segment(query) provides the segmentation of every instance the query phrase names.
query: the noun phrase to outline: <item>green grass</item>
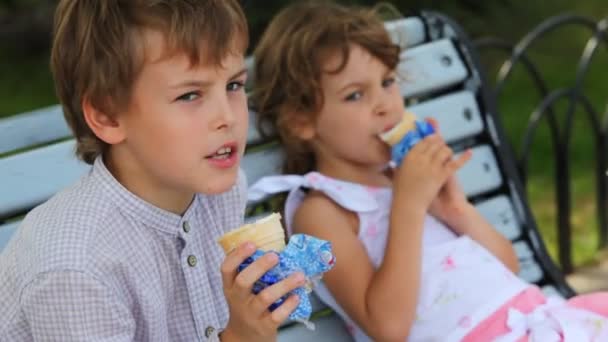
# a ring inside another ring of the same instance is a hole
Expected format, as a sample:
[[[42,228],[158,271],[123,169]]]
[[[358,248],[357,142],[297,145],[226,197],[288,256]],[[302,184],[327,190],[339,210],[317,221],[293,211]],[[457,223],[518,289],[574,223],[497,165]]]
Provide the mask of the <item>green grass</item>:
[[[20,56],[12,56],[6,53],[0,52],[0,118],[11,115],[57,103],[50,70],[48,65],[49,55],[33,56],[26,57]]]
[[[543,19],[559,13],[566,12],[590,16],[597,19],[608,16],[605,0],[591,0],[581,1],[559,0],[548,2],[539,0],[521,1],[510,0],[510,6],[504,6],[497,2],[482,15],[473,15],[454,7],[454,2],[441,2],[439,9],[447,13],[458,21],[472,37],[494,35],[515,41]],[[574,263],[579,265],[591,262],[597,253],[597,223],[595,203],[594,152],[593,141],[589,132],[593,127],[587,122],[583,112],[577,111],[572,137],[570,155],[572,176],[573,236]],[[45,106],[56,102],[46,55],[25,58],[12,56],[0,52],[0,117]],[[543,123],[536,135],[529,166],[528,194],[536,220],[552,256],[556,257],[557,245],[554,200],[554,168],[552,159],[553,151],[547,126]],[[531,56],[538,64],[553,90],[571,84],[575,74],[576,63],[589,36],[587,30],[573,28],[561,30],[543,40],[532,52]],[[499,106],[506,131],[517,151],[529,116],[538,102],[538,97],[531,87],[531,83],[521,68],[516,68],[503,93]],[[608,98],[608,84],[605,70],[608,70],[608,50],[606,45],[599,50],[585,83],[585,91],[602,115],[605,110]],[[484,60],[494,71],[499,58],[497,54],[483,54]],[[558,106],[562,116],[567,104],[561,101]]]
[[[590,123],[586,113],[579,105],[574,117],[570,147],[571,189],[572,193],[573,257],[575,266],[592,262],[597,254],[598,238],[597,229],[595,167],[595,148],[592,131],[597,128]],[[543,121],[535,137],[529,163],[529,180],[527,188],[529,199],[538,225],[552,256],[557,257],[557,237],[556,228],[553,148],[547,123]],[[549,86],[550,91],[571,86],[574,82],[577,64],[586,42],[590,37],[588,30],[572,27],[567,27],[550,34],[531,50],[531,57],[539,67]],[[521,65],[515,69],[500,98],[499,105],[503,123],[516,151],[518,151],[528,118],[538,104],[539,96],[533,89],[533,84]],[[608,86],[605,75],[608,65],[608,46],[601,46],[594,58],[584,83],[584,91],[598,112],[600,121],[605,112],[608,99]],[[602,1],[569,2],[567,7],[563,1],[557,1],[552,11],[556,13],[568,10],[575,13],[589,15],[599,19],[600,14],[608,15],[606,8]],[[565,114],[568,107],[568,100],[561,100],[556,105],[556,113],[563,135]],[[490,65],[489,69],[496,71],[498,57],[494,54],[488,54],[484,60]],[[529,3],[530,8],[534,8],[535,3]]]

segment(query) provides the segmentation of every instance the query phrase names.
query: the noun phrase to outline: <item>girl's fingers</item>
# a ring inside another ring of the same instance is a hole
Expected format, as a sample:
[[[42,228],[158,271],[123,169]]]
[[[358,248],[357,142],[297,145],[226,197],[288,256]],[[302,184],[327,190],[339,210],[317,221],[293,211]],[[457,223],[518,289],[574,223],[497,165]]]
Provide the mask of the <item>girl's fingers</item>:
[[[450,162],[450,166],[453,171],[457,171],[458,170],[471,159],[472,155],[472,151],[469,149],[464,152],[458,156],[459,157],[455,159]]]
[[[443,146],[443,147],[438,150],[432,158],[434,163],[438,163],[442,166],[446,165],[452,158],[453,156],[453,152],[451,148],[450,148],[446,145]]]
[[[425,119],[433,128],[437,133],[439,132],[439,128],[438,121],[435,119],[430,117]]]
[[[439,138],[436,134],[433,134],[426,137],[419,142],[412,148],[412,152],[417,153],[424,155],[425,154],[434,146],[435,146],[440,139]]]

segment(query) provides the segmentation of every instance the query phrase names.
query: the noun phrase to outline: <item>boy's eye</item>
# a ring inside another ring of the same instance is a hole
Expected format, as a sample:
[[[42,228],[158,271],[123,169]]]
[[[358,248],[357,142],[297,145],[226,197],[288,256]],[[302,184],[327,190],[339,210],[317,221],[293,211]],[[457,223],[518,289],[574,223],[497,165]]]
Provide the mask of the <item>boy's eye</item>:
[[[238,91],[244,88],[244,82],[240,81],[233,81],[235,82],[230,82],[227,86],[227,90],[233,92]]]
[[[200,93],[196,92],[189,92],[187,93],[182,95],[178,97],[177,97],[175,101],[181,101],[190,102],[200,98]]]
[[[357,91],[348,95],[345,99],[347,101],[356,101],[362,97],[362,92],[358,91]]]
[[[382,82],[382,86],[386,88],[389,87],[395,83],[396,81],[395,77],[391,77],[384,79]]]

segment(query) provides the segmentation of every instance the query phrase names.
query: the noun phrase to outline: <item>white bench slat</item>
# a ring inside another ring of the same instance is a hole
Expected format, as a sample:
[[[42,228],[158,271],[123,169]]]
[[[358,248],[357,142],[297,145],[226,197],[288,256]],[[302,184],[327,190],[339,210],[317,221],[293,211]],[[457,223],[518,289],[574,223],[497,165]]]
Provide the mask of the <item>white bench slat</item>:
[[[557,297],[566,299],[563,296],[554,286],[550,285],[546,285],[541,288],[541,289],[545,296],[550,297]]]
[[[12,222],[7,224],[1,225],[0,226],[0,253],[1,253],[8,243],[8,242],[16,230],[20,223],[20,221],[18,222]]]
[[[472,148],[473,154],[471,160],[460,169],[457,176],[465,192],[468,196],[473,196],[498,188],[502,183],[502,178],[496,160],[490,147],[485,145]],[[264,176],[280,174],[282,158],[279,152],[280,150],[278,146],[274,146],[260,151],[252,152],[246,155],[243,161],[243,168],[247,174],[248,182],[251,185]]]
[[[516,240],[521,234],[521,228],[516,216],[512,203],[506,195],[500,195],[476,204],[476,207],[484,218],[489,222],[504,236],[510,240]]]
[[[527,242],[523,241],[518,241],[513,244],[514,249],[519,261],[520,269],[519,276],[525,280],[529,282],[535,283],[541,280],[543,276],[543,270],[537,262],[534,257],[534,253],[532,249]]]
[[[462,187],[467,196],[473,196],[496,189],[502,184],[502,177],[495,157],[491,148],[487,145],[483,145],[472,148],[472,158],[458,171],[457,176]]]
[[[516,254],[519,260],[525,260],[533,258],[534,255],[532,250],[530,246],[524,241],[518,241],[513,243],[513,246]]]
[[[414,17],[411,17],[402,19],[384,22],[384,25],[394,43],[399,45],[403,49],[407,47],[411,47],[423,43],[425,40],[425,26],[421,19]]]
[[[278,146],[273,146],[260,151],[256,151],[246,154],[242,162],[242,169],[246,172],[248,184],[251,185],[261,178],[265,176],[280,174],[281,172],[282,155]]]
[[[71,136],[71,132],[64,119],[62,110],[60,106],[56,105],[25,113],[5,118],[0,120],[0,154],[36,145],[54,141]]]
[[[258,143],[262,140],[260,135],[257,129],[255,115],[256,117],[256,113],[252,110],[250,110],[249,113],[249,122],[247,138],[247,144],[250,145],[254,145]]]
[[[398,73],[404,78],[400,83],[400,87],[401,93],[404,97],[408,98],[431,93],[438,90],[444,89],[457,84],[465,80],[468,73],[463,61],[460,58],[452,42],[448,39],[442,39],[433,42],[411,48],[402,53],[401,58],[401,62],[398,67]]]
[[[315,330],[311,331],[305,328],[303,324],[298,324],[284,328],[279,331],[278,338],[278,342],[308,342],[312,341],[319,342],[330,342],[353,341],[351,336],[348,333],[342,321],[336,314],[334,314],[312,321],[315,323]]]
[[[452,143],[458,140],[468,137],[475,136],[483,131],[483,123],[478,106],[473,93],[469,91],[462,91],[435,98],[430,101],[426,101],[415,105],[409,106],[408,110],[416,114],[418,118],[423,119],[431,117],[437,121],[442,135],[448,143]]]
[[[535,260],[531,259],[520,260],[520,271],[518,275],[521,278],[531,283],[535,283],[541,280],[543,276],[543,272],[542,269]]]
[[[71,184],[91,168],[86,164],[77,160],[74,155],[74,140],[70,140],[23,153],[0,159],[0,219],[30,208],[44,201],[57,192]]]

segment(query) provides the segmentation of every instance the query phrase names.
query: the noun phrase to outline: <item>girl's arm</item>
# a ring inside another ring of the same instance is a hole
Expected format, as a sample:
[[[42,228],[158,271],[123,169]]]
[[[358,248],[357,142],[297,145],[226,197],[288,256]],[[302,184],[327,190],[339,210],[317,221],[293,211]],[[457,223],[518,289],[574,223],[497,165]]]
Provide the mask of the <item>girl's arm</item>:
[[[420,283],[422,238],[424,218],[431,203],[447,179],[468,161],[470,155],[464,155],[453,161],[451,149],[437,136],[433,135],[426,138],[415,146],[407,155],[401,167],[396,171],[388,237],[384,258],[378,269],[374,269],[364,247],[358,238],[359,221],[356,215],[343,209],[322,194],[310,193],[297,211],[294,220],[294,226],[298,232],[314,235],[332,242],[336,260],[334,268],[324,276],[325,282],[339,304],[375,341],[404,341],[407,337],[415,315]]]
[[[479,212],[474,206],[467,201],[463,201],[456,205],[454,205],[449,209],[449,213],[445,223],[458,234],[463,234],[467,235],[482,245],[487,249],[506,265],[512,272],[517,274],[519,270],[519,265],[518,260],[511,242],[496,230]]]
[[[324,275],[323,280],[339,304],[346,312],[374,341],[402,341],[406,340],[416,308],[420,276],[422,228],[425,210],[410,206],[396,198],[394,203],[401,203],[398,209],[394,206],[391,217],[391,226],[400,226],[400,229],[390,229],[384,260],[377,270],[373,266],[363,245],[357,236],[359,223],[357,215],[345,210],[323,195],[316,193],[310,193],[298,209],[294,218],[294,226],[298,232],[313,235],[331,242],[336,261],[334,268]],[[398,222],[407,222],[407,224],[398,224]]]

